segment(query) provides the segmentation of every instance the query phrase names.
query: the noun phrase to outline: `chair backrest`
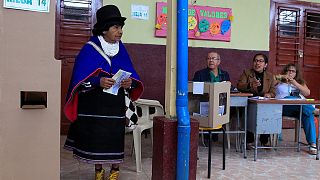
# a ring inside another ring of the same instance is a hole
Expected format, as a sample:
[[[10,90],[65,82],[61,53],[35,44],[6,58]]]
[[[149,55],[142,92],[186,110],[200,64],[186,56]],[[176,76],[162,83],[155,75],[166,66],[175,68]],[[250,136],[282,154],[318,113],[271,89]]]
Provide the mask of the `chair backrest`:
[[[160,102],[156,100],[143,99],[139,99],[134,102],[135,106],[141,108],[141,116],[138,116],[138,124],[146,123],[150,123],[150,121],[152,122],[154,116],[159,116],[164,115],[164,112],[163,107],[160,103]],[[152,106],[155,110],[154,113],[150,113],[150,108],[152,108]],[[138,115],[140,114],[138,113],[137,113]],[[137,112],[137,109],[136,110]]]
[[[295,117],[287,116],[282,116],[282,128],[285,129],[295,128],[296,130],[298,127],[298,123],[299,119]]]
[[[294,120],[292,121],[300,120],[298,118],[294,117],[286,116],[282,116],[282,120]]]

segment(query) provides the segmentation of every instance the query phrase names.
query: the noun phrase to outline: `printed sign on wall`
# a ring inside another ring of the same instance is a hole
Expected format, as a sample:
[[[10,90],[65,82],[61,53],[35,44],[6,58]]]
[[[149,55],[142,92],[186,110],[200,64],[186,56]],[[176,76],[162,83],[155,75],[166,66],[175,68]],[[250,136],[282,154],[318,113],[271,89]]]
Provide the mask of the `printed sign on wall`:
[[[231,33],[231,21],[233,17],[232,12],[230,8],[223,8],[204,6],[189,5],[188,12],[188,38],[192,39],[209,40],[226,41],[230,41]],[[166,37],[167,25],[167,3],[163,2],[157,2],[157,11],[155,37]]]
[[[147,6],[142,5],[138,5],[132,4],[131,7],[131,16],[133,19],[137,19],[148,20],[149,18],[149,7]]]
[[[49,12],[50,0],[4,0],[4,2],[3,7],[8,8],[24,10],[32,11],[45,12]]]

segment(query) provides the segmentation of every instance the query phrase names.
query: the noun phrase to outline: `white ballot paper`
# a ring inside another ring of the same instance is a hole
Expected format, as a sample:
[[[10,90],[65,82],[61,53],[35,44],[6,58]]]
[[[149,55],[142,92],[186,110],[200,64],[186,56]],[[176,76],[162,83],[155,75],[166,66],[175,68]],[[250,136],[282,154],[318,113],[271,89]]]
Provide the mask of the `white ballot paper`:
[[[208,116],[209,114],[209,102],[200,102],[200,115],[204,116]]]
[[[204,82],[193,82],[193,94],[203,94],[204,92]]]
[[[128,79],[132,73],[125,71],[120,69],[112,78],[113,79],[116,81],[114,85],[108,89],[103,89],[103,92],[105,92],[115,95],[117,95],[118,91],[120,87],[121,81],[125,79]]]

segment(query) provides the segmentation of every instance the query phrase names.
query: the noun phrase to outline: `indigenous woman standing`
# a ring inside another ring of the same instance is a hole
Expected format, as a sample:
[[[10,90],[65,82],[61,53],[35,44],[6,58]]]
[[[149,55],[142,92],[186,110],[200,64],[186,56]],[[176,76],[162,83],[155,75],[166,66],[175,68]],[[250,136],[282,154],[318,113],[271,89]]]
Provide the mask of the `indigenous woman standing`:
[[[122,42],[120,41],[123,33],[122,29],[126,18],[121,16],[119,9],[113,5],[106,5],[96,12],[97,23],[94,25],[93,34],[89,42],[85,44],[76,58],[68,93],[64,111],[67,118],[73,122],[70,127],[67,139],[65,143],[65,148],[73,151],[74,157],[80,161],[93,164],[95,165],[95,175],[96,180],[103,180],[105,171],[102,166],[104,164],[111,164],[110,174],[108,179],[118,179],[119,173],[119,164],[123,162],[124,154],[124,140],[126,120],[126,91],[132,100],[138,99],[141,95],[143,91],[143,85],[134,69],[130,58]],[[131,73],[130,77],[121,81],[119,90],[113,94],[104,91],[114,86],[116,82],[112,77],[120,70]]]

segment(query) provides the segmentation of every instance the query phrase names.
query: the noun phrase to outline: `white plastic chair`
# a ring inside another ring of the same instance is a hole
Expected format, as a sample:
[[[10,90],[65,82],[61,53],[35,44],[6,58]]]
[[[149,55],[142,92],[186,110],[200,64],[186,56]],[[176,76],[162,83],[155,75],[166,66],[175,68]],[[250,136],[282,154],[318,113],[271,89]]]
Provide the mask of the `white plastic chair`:
[[[151,135],[151,139],[152,141],[153,131],[152,133],[153,123],[153,117],[155,116],[159,116],[164,115],[164,111],[162,106],[159,101],[154,100],[142,99],[138,99],[133,103],[137,106],[135,107],[140,107],[142,111],[142,115],[138,116],[138,120],[136,128],[133,131],[134,148],[135,154],[136,164],[136,168],[137,172],[141,172],[142,170],[141,155],[141,134],[144,130],[149,129],[150,129]],[[155,108],[155,112],[151,114],[150,114],[149,110],[150,106]]]

